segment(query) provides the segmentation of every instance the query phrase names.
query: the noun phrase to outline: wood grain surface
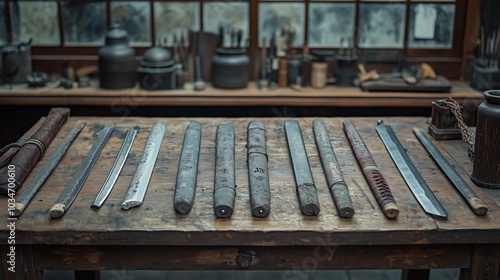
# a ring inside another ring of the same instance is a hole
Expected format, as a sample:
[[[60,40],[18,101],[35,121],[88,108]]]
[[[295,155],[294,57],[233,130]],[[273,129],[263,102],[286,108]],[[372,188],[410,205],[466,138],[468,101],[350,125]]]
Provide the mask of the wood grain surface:
[[[485,217],[476,216],[460,195],[447,180],[411,131],[414,126],[427,131],[426,118],[385,118],[385,123],[392,126],[426,181],[449,214],[448,220],[436,220],[424,213],[399,173],[375,131],[376,118],[356,118],[352,119],[391,187],[400,210],[399,216],[393,220],[386,219],[368,186],[351,150],[341,126],[342,118],[323,118],[349,190],[356,213],[351,219],[340,218],[330,195],[312,132],[312,118],[297,119],[300,124],[322,211],[316,218],[301,215],[283,124],[285,119],[273,118],[234,119],[206,118],[195,119],[202,124],[202,135],[196,194],[192,210],[186,215],[178,215],[173,208],[175,179],[185,130],[192,118],[111,118],[73,117],[68,120],[47,150],[46,155],[50,155],[79,119],[88,123],[16,223],[16,244],[132,245],[229,245],[268,246],[293,245],[353,245],[487,243],[496,243],[500,234],[500,205],[488,193],[472,184],[468,177],[471,163],[466,160],[466,144],[457,139],[436,144],[490,209]],[[246,130],[249,121],[261,121],[266,125],[272,212],[267,218],[254,218],[251,213],[247,167]],[[213,197],[216,126],[224,122],[233,123],[235,130],[236,200],[234,212],[230,219],[216,219],[213,209]],[[96,132],[107,124],[113,124],[117,126],[78,196],[63,218],[51,221],[48,211],[92,145]],[[166,124],[166,132],[144,202],[140,207],[126,211],[121,210],[120,205],[132,179],[150,130],[155,121]],[[136,125],[139,130],[128,159],[114,188],[104,205],[98,210],[89,208],[112,166],[127,128]],[[28,184],[49,156],[40,161],[26,181]],[[1,228],[0,241],[5,242],[8,235],[7,229]],[[7,209],[7,199],[1,198],[0,209]]]

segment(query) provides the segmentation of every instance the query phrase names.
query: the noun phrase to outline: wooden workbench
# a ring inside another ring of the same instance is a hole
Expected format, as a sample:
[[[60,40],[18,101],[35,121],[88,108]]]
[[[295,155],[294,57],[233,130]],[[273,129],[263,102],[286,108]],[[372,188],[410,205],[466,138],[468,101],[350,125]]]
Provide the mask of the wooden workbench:
[[[25,85],[17,85],[11,90],[0,89],[0,105],[51,105],[68,106],[72,105],[115,106],[129,106],[133,107],[142,106],[321,106],[350,107],[430,107],[432,101],[449,97],[462,101],[474,102],[476,107],[483,99],[483,95],[469,87],[465,83],[455,81],[451,93],[391,92],[364,92],[356,87],[343,87],[329,86],[323,89],[304,88],[298,91],[288,88],[281,88],[277,90],[258,90],[256,83],[251,82],[247,88],[239,90],[226,90],[214,88],[209,85],[205,91],[194,91],[191,84],[187,84],[185,90],[162,91],[145,91],[137,88],[122,90],[108,90],[100,89],[95,81],[92,88],[76,88],[69,90],[51,85],[40,89],[29,88]]]
[[[375,131],[376,118],[354,118],[353,121],[390,185],[400,209],[398,218],[390,221],[382,213],[359,168],[341,127],[342,118],[324,118],[330,137],[350,191],[356,213],[352,219],[339,218],[327,186],[312,133],[312,118],[299,119],[322,210],[317,217],[303,217],[299,207],[282,119],[277,118],[259,119],[266,124],[271,190],[271,215],[267,218],[253,218],[250,211],[246,156],[246,128],[250,119],[197,119],[202,125],[202,140],[195,202],[190,214],[183,216],[175,213],[173,206],[174,185],[185,128],[191,119],[179,118],[80,118],[72,117],[64,126],[26,182],[30,181],[48,157],[79,119],[88,123],[21,217],[16,222],[16,266],[18,279],[39,280],[43,269],[101,270],[106,269],[278,269],[287,270],[288,279],[302,279],[308,271],[319,269],[397,269],[463,268],[461,279],[498,279],[500,267],[500,197],[497,192],[476,187],[467,177],[473,167],[466,155],[466,144],[459,140],[439,142],[440,149],[490,209],[485,217],[476,216],[440,171],[412,133],[412,127],[427,128],[426,118],[386,118],[384,123],[392,125],[422,175],[449,214],[448,220],[433,219],[423,211],[400,175]],[[236,133],[236,175],[237,193],[234,213],[230,219],[216,219],[213,210],[213,186],[216,125],[225,122],[233,122]],[[96,131],[113,122],[117,127],[76,200],[61,219],[51,220],[48,212],[90,147]],[[155,122],[166,123],[166,132],[144,202],[140,207],[124,211],[120,206],[136,168],[150,129]],[[112,165],[126,131],[129,126],[139,126],[140,130],[120,178],[103,207],[98,210],[89,208]],[[5,279],[14,279],[15,275],[6,271],[8,231],[4,225],[0,231]],[[7,199],[1,198],[0,208],[7,210]],[[25,134],[31,135],[41,121]]]

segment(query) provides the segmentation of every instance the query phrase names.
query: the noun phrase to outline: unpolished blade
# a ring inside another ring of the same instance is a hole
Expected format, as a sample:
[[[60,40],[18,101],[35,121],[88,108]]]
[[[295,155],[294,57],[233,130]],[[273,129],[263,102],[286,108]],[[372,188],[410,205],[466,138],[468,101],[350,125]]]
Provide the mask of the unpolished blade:
[[[98,208],[102,206],[112,189],[117,180],[120,173],[125,163],[137,133],[137,128],[129,128],[126,136],[123,142],[116,159],[102,187],[95,199],[94,203],[91,206],[91,208]]]
[[[115,127],[111,125],[108,125],[100,131],[100,133],[98,137],[88,153],[78,167],[75,173],[50,211],[51,218],[59,218],[63,216],[66,211],[71,205],[80,191],[105,145]]]
[[[438,218],[447,218],[448,214],[434,195],[416,168],[398,139],[391,127],[380,121],[376,129],[385,146],[399,170],[415,197],[426,212]]]
[[[142,204],[154,167],[158,155],[165,131],[165,125],[161,123],[156,123],[153,127],[151,131],[135,174],[132,180],[126,196],[122,204],[122,210],[129,210],[130,208],[138,206]]]
[[[19,197],[16,198],[16,203],[15,210],[13,216],[17,217],[21,215],[25,208],[33,197],[37,192],[44,182],[45,180],[51,173],[65,153],[67,149],[80,132],[85,125],[85,122],[78,122],[74,128],[70,132],[47,161],[46,163],[37,174],[33,179],[30,184]]]

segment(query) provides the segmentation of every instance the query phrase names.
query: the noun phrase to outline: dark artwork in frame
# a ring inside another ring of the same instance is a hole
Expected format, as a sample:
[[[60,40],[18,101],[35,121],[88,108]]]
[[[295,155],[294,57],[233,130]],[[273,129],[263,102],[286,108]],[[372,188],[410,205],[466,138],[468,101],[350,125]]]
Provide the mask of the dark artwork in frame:
[[[221,1],[216,2],[204,2],[203,7],[203,22],[204,30],[216,34],[219,32],[219,27],[223,27],[230,30],[242,30],[242,42],[246,42],[249,38],[249,2]]]
[[[304,43],[305,15],[305,3],[291,2],[281,2],[277,3],[259,2],[259,14],[258,18],[259,24],[259,46],[262,46],[263,39],[265,38],[268,43],[273,34],[277,35],[283,27],[288,27],[295,33],[293,45],[295,47],[301,47]]]
[[[187,39],[187,33],[189,30],[194,31],[199,31],[200,25],[200,3],[191,1],[177,2],[164,2],[156,1],[154,4],[155,38],[159,45],[166,46],[173,46],[174,39],[182,37]]]
[[[404,44],[406,12],[406,5],[403,3],[390,3],[386,4],[372,3],[364,3],[360,5],[359,15],[358,46],[361,48],[403,48]]]
[[[343,47],[347,42],[352,40],[354,35],[355,21],[355,3],[325,3],[311,2],[309,8],[309,32],[308,45],[311,47]]]
[[[454,25],[455,21],[455,4],[442,4],[420,3],[411,5],[410,22],[408,40],[408,46],[412,48],[451,48],[452,46]]]
[[[57,1],[48,0],[46,1],[27,1],[11,2],[10,6],[11,14],[12,27],[15,41],[20,41],[25,42],[32,39],[32,45],[49,46],[55,46],[60,45],[61,41],[60,39],[58,15],[58,5]]]
[[[62,2],[61,9],[62,14],[65,45],[103,45],[107,30],[106,17],[106,2]]]
[[[133,45],[141,45],[150,46],[152,42],[151,37],[151,26],[150,10],[151,12],[150,2],[140,1],[117,1],[115,2],[111,2],[111,22],[119,24],[123,29],[127,30],[129,42]]]

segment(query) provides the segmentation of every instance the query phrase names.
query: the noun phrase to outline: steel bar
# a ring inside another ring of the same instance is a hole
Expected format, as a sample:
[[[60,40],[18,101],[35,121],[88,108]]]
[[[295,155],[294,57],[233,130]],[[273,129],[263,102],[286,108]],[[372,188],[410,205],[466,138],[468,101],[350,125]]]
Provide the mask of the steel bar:
[[[181,214],[187,214],[191,209],[194,202],[197,179],[198,167],[202,132],[200,123],[192,120],[185,131],[183,143],[176,181],[174,199],[174,206],[177,212]]]
[[[74,201],[84,184],[94,165],[107,142],[114,128],[112,125],[108,125],[101,130],[98,137],[89,151],[78,167],[75,173],[67,185],[54,205],[50,210],[50,216],[53,218],[61,218]]]
[[[268,158],[266,144],[266,132],[264,124],[260,122],[249,122],[247,129],[247,151],[248,171],[250,191],[251,211],[252,215],[256,217],[263,218],[268,216],[270,212],[270,189],[268,169]]]
[[[435,161],[467,202],[476,215],[484,216],[488,212],[488,208],[486,205],[476,194],[457,172],[453,167],[446,159],[437,148],[423,132],[415,128],[414,127],[413,131],[422,144]]]
[[[152,128],[144,149],[139,163],[124,200],[121,206],[123,210],[128,210],[131,208],[136,207],[142,204],[156,162],[165,132],[165,125],[161,123],[156,123]]]
[[[316,188],[310,167],[307,154],[303,140],[301,130],[299,124],[296,120],[287,120],[285,123],[285,130],[291,159],[296,183],[298,196],[302,213],[308,216],[318,215],[320,211],[320,207]]]
[[[216,162],[215,171],[214,194],[214,207],[215,215],[219,218],[229,218],[232,214],[234,207],[236,193],[235,176],[235,170],[234,129],[232,124],[221,124],[217,126],[216,145]]]
[[[351,218],[355,213],[349,193],[348,188],[343,177],[342,172],[336,157],[328,135],[328,132],[323,121],[317,119],[313,121],[313,130],[322,165],[328,184],[332,196],[338,211],[340,217],[347,218]]]
[[[46,179],[51,173],[65,153],[68,148],[83,128],[85,126],[85,122],[78,122],[72,130],[68,134],[59,145],[52,155],[47,159],[46,163],[35,176],[31,182],[26,188],[20,196],[16,197],[15,209],[12,216],[16,217],[20,216],[33,197],[44,183]]]
[[[439,218],[447,218],[447,213],[432,192],[409,157],[392,129],[389,125],[385,125],[383,121],[379,121],[376,130],[383,142],[386,148],[401,174],[407,183],[413,194],[424,210],[424,211],[433,216]]]
[[[379,205],[382,209],[386,217],[393,219],[397,217],[399,213],[399,209],[391,190],[383,175],[376,164],[372,156],[351,120],[347,119],[343,121],[343,127],[354,153],[366,179]]]
[[[100,208],[103,204],[109,195],[118,178],[119,175],[125,163],[137,133],[137,128],[129,128],[124,140],[121,146],[117,156],[111,169],[104,183],[90,208],[96,209]]]
[[[68,108],[52,108],[45,120],[37,131],[28,139],[26,143],[22,145],[10,161],[9,164],[15,167],[15,188],[9,188],[9,172],[6,167],[0,175],[0,194],[7,195],[10,190],[16,191],[21,188],[23,183],[31,171],[41,158],[45,150],[50,144],[63,125],[69,117],[70,111]]]

